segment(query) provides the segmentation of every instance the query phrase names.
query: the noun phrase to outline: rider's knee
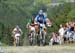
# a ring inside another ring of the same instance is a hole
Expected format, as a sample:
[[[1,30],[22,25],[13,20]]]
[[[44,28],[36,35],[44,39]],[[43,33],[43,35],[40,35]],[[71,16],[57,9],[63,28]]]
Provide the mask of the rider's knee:
[[[47,32],[47,28],[44,28],[44,31]]]
[[[30,31],[35,31],[35,27],[31,27]]]

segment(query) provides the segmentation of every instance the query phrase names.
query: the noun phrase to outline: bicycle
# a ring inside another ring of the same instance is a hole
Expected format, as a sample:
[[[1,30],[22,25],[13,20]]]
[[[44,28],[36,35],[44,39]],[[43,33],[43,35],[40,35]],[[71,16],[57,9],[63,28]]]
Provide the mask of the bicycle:
[[[43,26],[40,26],[39,35],[39,44],[40,46],[44,46],[45,45],[45,41],[46,33]]]
[[[34,25],[30,25],[32,26],[31,29],[31,34],[29,36],[29,41],[31,45],[36,45],[37,41],[36,37],[37,39],[36,35],[35,26],[34,28],[35,24],[32,24]]]
[[[20,46],[20,36],[18,36],[22,34],[15,34],[15,44],[16,46]]]

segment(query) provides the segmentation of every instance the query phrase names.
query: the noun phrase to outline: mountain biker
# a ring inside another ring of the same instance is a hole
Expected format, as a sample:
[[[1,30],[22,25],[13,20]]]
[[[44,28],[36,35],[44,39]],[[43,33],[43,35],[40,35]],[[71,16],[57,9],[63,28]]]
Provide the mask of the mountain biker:
[[[41,44],[45,45],[45,39],[47,30],[46,25],[49,27],[51,27],[51,22],[50,21],[45,14],[44,15],[42,9],[39,14],[35,17],[35,24],[36,22],[39,26],[39,33],[38,34],[40,35],[39,40],[40,45],[43,45]],[[43,31],[43,36],[41,32],[41,31]]]
[[[38,24],[35,23],[35,17],[31,17],[33,18],[29,19],[27,26],[28,29],[29,27],[29,37],[31,33],[33,31],[39,32],[38,31]]]
[[[14,44],[16,47],[16,39],[21,37],[21,36],[23,33],[19,26],[17,25],[13,30],[12,32],[14,37]]]
[[[44,10],[40,10],[39,13],[35,18],[35,22],[40,24],[45,30],[46,32],[46,25],[50,27],[51,27],[51,23],[49,19],[48,20],[47,15],[42,11]]]
[[[32,33],[33,32],[37,34],[39,26],[39,25],[35,23],[35,17],[31,17],[31,19],[29,19],[27,26],[28,29],[29,27],[29,31],[28,35],[30,44],[32,45],[33,43],[32,44],[33,35],[31,35]]]

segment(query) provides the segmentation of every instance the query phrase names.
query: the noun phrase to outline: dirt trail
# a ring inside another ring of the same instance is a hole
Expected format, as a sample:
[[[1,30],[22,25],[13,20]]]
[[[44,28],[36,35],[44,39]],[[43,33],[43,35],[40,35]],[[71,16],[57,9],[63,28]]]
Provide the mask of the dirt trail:
[[[14,47],[8,46],[10,47],[2,47],[2,48],[4,52],[5,53],[75,53],[75,46],[46,46],[42,47],[34,46],[26,46],[18,47]]]

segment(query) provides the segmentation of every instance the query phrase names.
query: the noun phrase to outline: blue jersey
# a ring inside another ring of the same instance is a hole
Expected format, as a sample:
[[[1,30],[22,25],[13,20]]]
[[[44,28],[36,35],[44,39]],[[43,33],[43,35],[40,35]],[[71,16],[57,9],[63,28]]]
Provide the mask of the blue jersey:
[[[69,28],[68,27],[67,32],[71,32],[71,28]]]
[[[43,16],[43,18],[40,18],[40,16],[38,14],[35,19],[37,23],[38,22],[42,24],[46,24],[46,16]]]

